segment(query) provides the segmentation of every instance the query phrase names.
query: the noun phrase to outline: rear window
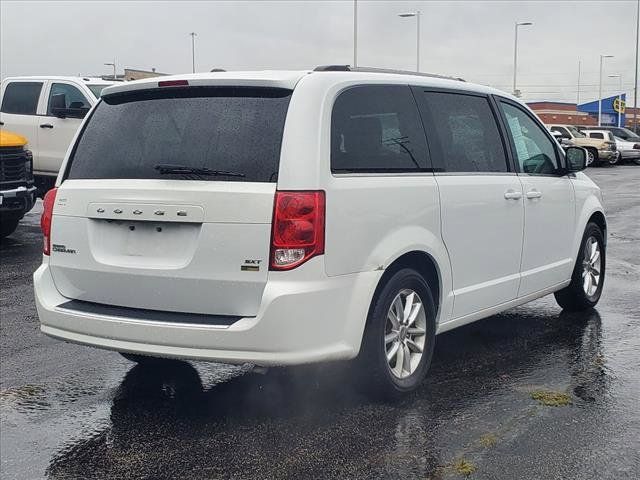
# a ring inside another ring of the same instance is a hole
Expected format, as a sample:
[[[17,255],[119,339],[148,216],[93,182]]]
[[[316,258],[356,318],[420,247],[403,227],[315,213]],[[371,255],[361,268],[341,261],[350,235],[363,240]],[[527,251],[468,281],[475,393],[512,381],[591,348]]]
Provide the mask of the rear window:
[[[225,87],[188,87],[129,92],[103,97],[94,111],[74,149],[67,175],[68,179],[170,179],[257,182],[276,182],[284,123],[291,94],[290,90],[269,88]],[[199,170],[191,173],[183,171],[177,167]],[[173,165],[177,168],[160,168]]]

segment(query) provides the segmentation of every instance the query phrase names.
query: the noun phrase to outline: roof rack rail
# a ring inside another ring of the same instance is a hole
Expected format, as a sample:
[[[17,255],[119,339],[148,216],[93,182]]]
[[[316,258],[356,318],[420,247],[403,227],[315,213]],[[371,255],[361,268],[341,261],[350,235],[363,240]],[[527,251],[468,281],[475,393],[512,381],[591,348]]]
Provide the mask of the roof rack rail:
[[[322,66],[318,66],[312,71],[319,71],[317,72],[326,71],[351,71],[353,70],[350,65],[320,65]]]
[[[406,75],[420,76],[433,78],[437,78],[460,81],[464,82],[464,78],[434,74],[410,71],[378,68],[370,67],[352,67],[349,65],[323,65],[314,68],[314,71],[322,72],[335,71],[349,71],[354,72],[377,73],[382,73]]]

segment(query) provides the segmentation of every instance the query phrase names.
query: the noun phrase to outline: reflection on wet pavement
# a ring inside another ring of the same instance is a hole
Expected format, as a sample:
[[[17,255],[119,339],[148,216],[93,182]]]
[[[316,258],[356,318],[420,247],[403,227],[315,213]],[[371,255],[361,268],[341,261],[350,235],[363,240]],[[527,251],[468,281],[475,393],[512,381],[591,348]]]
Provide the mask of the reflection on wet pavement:
[[[539,408],[528,393],[541,385],[568,391],[579,409],[582,402],[603,402],[608,382],[601,342],[601,320],[596,310],[582,315],[536,315],[527,310],[495,317],[439,337],[436,357],[430,377],[421,390],[396,404],[373,403],[353,390],[349,373],[340,365],[291,372],[271,370],[267,375],[246,373],[220,383],[204,384],[197,369],[184,362],[168,362],[160,366],[133,366],[113,394],[109,425],[85,438],[63,446],[50,463],[47,472],[52,478],[81,477],[86,470],[103,477],[177,477],[189,472],[201,478],[234,477],[274,478],[286,475],[312,479],[321,470],[326,477],[393,477],[402,475],[422,478],[449,473],[447,466],[458,455],[472,456],[482,435],[493,431],[499,440],[518,431],[521,416],[537,415]],[[465,438],[466,452],[450,452]]]

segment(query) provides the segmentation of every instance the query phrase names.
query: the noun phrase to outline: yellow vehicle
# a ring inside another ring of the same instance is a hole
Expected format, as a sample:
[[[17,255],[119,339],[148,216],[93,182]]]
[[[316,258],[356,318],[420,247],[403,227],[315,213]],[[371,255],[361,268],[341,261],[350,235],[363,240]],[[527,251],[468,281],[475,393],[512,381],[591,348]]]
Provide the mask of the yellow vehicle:
[[[32,153],[27,149],[27,139],[17,134],[6,131],[0,130],[0,240],[14,232],[20,220],[29,211],[33,208],[36,196],[36,187],[34,186]]]

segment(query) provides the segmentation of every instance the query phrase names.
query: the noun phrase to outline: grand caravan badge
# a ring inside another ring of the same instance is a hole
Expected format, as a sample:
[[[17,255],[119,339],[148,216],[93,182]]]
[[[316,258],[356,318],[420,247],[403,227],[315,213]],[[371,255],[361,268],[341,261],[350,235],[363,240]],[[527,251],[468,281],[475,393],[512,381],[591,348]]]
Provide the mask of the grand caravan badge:
[[[76,249],[70,249],[65,246],[66,245],[58,244],[52,244],[52,250],[55,252],[73,254],[77,254],[77,253]]]

